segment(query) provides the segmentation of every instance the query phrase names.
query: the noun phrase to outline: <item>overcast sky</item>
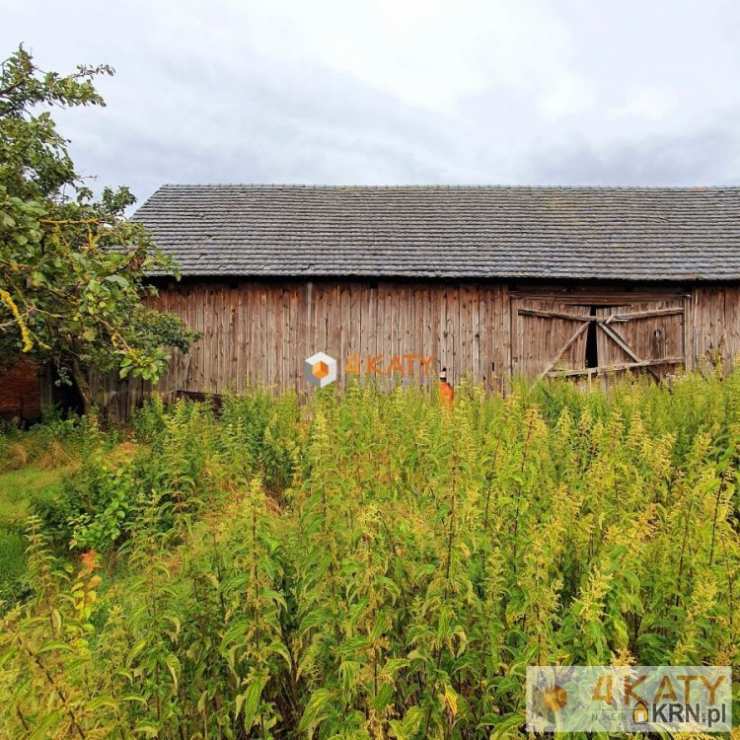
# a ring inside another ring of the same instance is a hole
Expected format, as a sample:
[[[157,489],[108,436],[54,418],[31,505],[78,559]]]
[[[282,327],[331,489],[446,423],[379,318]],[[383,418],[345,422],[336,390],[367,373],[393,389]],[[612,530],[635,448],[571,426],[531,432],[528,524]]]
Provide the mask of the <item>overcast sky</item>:
[[[260,0],[206,0],[89,1],[0,0],[0,50],[4,59],[21,40],[44,68],[67,72],[78,63],[110,63],[118,74],[99,83],[108,107],[64,112],[58,118],[82,173],[97,176],[97,186],[129,184],[141,202],[161,183],[249,182],[355,184],[421,184],[716,185],[740,183],[740,3],[735,0],[539,0],[446,0]]]

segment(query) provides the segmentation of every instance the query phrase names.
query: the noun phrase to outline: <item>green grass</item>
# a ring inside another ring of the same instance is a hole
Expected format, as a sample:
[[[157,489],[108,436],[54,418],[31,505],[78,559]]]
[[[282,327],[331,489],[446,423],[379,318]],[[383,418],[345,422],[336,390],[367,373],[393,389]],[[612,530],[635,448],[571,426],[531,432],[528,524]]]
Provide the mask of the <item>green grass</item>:
[[[26,590],[25,576],[26,568],[24,527],[26,518],[30,513],[34,503],[44,500],[49,500],[60,492],[64,476],[70,471],[69,466],[52,469],[42,469],[34,464],[25,468],[0,474],[0,602],[13,601]]]
[[[33,502],[43,500],[48,500],[60,491],[63,478],[69,471],[69,467],[63,467],[51,469],[44,469],[32,465],[22,469],[0,474],[0,525],[13,528],[22,527],[26,516],[30,513],[30,508]]]

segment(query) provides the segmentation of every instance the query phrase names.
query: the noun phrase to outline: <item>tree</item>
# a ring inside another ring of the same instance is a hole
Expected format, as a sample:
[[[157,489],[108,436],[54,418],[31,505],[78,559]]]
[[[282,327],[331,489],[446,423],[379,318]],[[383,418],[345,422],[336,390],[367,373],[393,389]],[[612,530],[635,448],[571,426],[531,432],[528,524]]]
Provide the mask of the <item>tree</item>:
[[[40,70],[22,46],[0,65],[0,364],[12,365],[24,354],[41,363],[53,363],[62,382],[75,381],[87,409],[93,401],[89,383],[89,372],[110,373],[156,381],[166,369],[171,349],[186,351],[195,337],[176,316],[155,310],[146,302],[158,292],[147,276],[154,272],[176,274],[175,265],[156,250],[142,225],[127,220],[123,213],[136,200],[127,188],[105,189],[97,199],[78,175],[68,151],[68,141],[58,133],[50,111],[55,107],[105,105],[92,82],[97,76],[114,74],[110,66],[78,66],[75,72],[66,76]]]

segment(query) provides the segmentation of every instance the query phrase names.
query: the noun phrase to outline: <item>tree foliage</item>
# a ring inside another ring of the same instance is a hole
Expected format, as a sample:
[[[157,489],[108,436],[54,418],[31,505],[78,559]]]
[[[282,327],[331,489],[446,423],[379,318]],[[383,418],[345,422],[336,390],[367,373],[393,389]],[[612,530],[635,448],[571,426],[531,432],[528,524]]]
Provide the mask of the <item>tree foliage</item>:
[[[111,372],[156,380],[166,368],[170,348],[187,351],[193,336],[178,319],[147,306],[146,299],[157,293],[146,277],[149,272],[174,272],[174,265],[155,249],[143,227],[124,218],[125,209],[136,200],[127,188],[105,189],[98,198],[78,175],[68,150],[68,142],[57,130],[50,111],[55,107],[101,106],[105,103],[93,85],[94,77],[114,74],[110,66],[79,66],[75,72],[66,76],[40,70],[22,46],[0,65],[0,355],[4,364],[12,364],[22,352],[41,362],[52,362],[63,379],[74,377],[86,402],[90,401],[86,371]]]

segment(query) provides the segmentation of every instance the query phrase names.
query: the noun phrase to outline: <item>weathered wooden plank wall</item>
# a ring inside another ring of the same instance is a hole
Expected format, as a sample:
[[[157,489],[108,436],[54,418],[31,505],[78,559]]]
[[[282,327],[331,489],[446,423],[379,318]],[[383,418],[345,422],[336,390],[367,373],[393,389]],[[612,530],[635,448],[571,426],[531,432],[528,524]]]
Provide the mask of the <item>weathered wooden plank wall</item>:
[[[303,366],[305,358],[320,350],[338,359],[340,385],[353,376],[374,377],[383,388],[399,383],[431,383],[443,366],[454,385],[465,376],[495,391],[505,391],[512,371],[541,371],[554,349],[574,326],[517,317],[516,308],[525,296],[548,307],[584,304],[629,306],[686,306],[685,331],[686,356],[689,366],[720,356],[727,365],[740,353],[740,285],[689,288],[632,290],[598,285],[554,288],[485,283],[318,281],[191,282],[162,289],[156,304],[178,315],[203,335],[186,357],[177,356],[158,389],[164,393],[182,390],[204,393],[244,392],[250,385],[304,391]],[[114,414],[126,417],[148,389],[139,381],[120,383],[112,379],[96,383],[100,405],[110,405]],[[583,353],[585,339],[574,346],[573,352]],[[523,337],[536,325],[537,336]]]
[[[691,343],[695,362],[702,362],[722,360],[725,366],[737,361],[740,350],[740,284],[715,287],[696,287],[692,292],[691,308],[692,318]]]
[[[447,367],[450,378],[457,383],[465,374],[472,380],[499,388],[501,378],[508,374],[509,354],[509,311],[505,285],[436,285],[419,283],[303,282],[243,282],[228,284],[215,282],[184,285],[161,291],[157,304],[160,308],[177,314],[203,336],[186,357],[177,357],[159,387],[164,391],[183,389],[199,392],[243,392],[250,384],[279,389],[304,389],[303,366],[305,358],[320,350],[338,359],[341,383],[354,375],[372,376],[384,386],[399,382],[428,382],[435,379],[441,366]]]
[[[41,414],[41,398],[38,366],[23,358],[19,363],[0,374],[0,418],[10,419],[14,418],[25,419],[35,419]]]

